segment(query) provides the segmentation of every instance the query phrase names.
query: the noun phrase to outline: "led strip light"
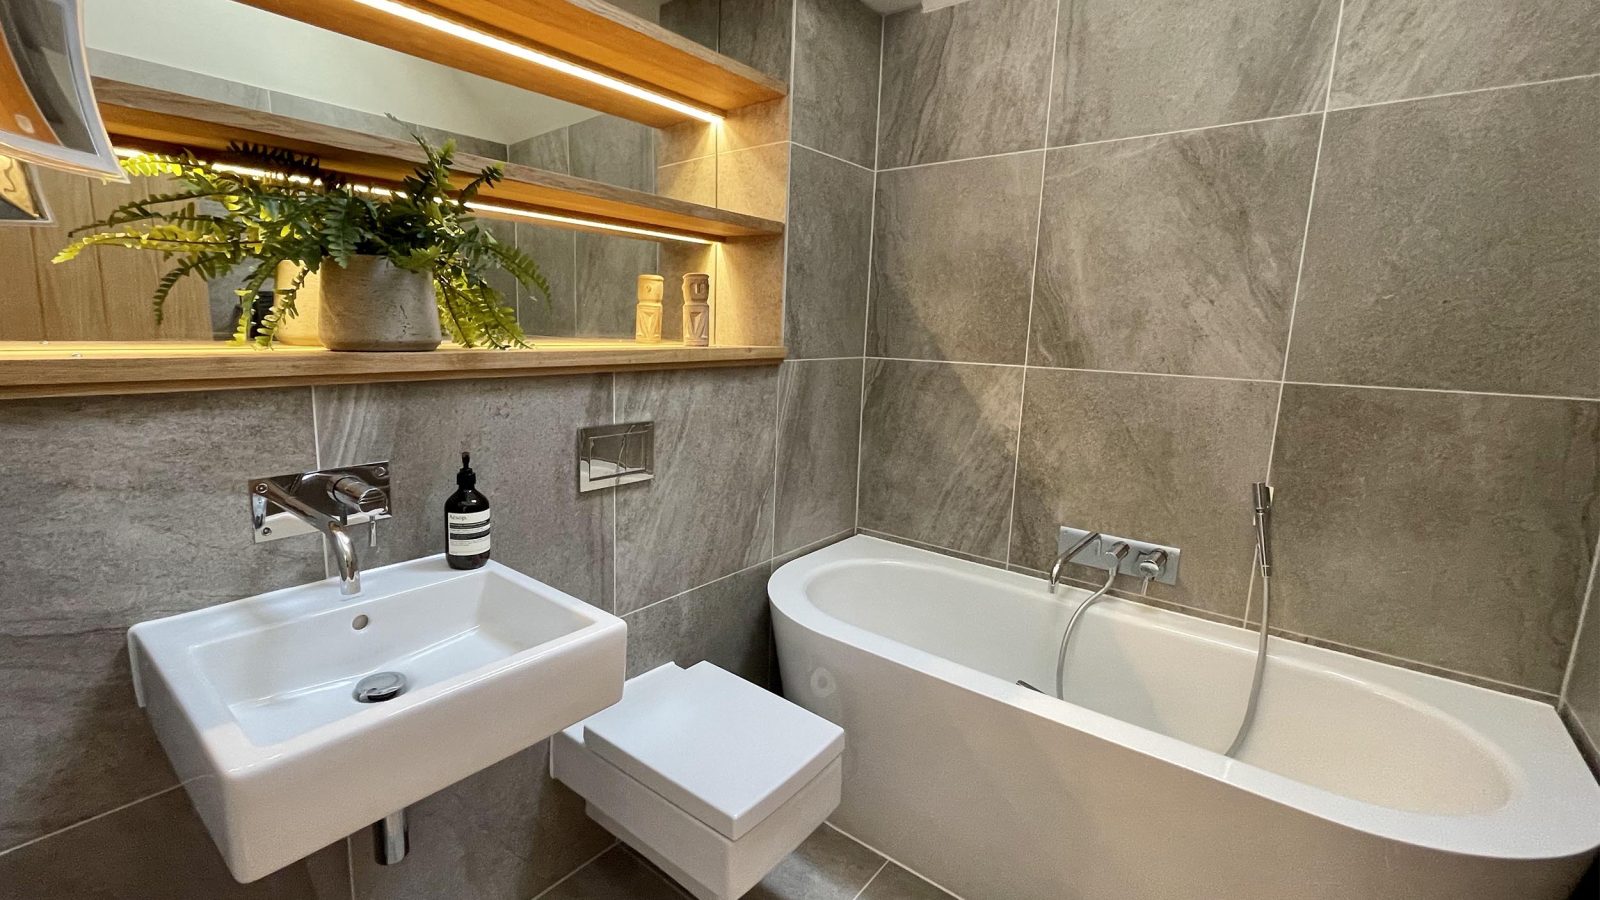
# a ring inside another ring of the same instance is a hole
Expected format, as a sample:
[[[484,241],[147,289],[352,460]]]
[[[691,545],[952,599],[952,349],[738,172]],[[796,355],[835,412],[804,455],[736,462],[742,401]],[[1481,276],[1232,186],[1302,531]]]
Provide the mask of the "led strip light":
[[[582,218],[540,212],[507,206],[470,201],[465,205],[475,211],[556,224],[693,244],[711,245],[719,242],[707,238]],[[207,164],[220,171],[256,178],[279,180],[302,184],[315,184],[314,180],[302,175],[290,175],[257,168],[207,161]],[[355,190],[381,197],[395,196],[398,192],[382,187],[354,183],[350,186]],[[114,151],[118,157],[133,158],[146,155],[147,151],[117,146]]]
[[[555,56],[538,51],[391,0],[353,0],[359,4],[486,48],[578,78],[607,89],[625,94],[708,123],[716,124],[722,121],[721,115],[654,92],[614,77],[591,70]]]

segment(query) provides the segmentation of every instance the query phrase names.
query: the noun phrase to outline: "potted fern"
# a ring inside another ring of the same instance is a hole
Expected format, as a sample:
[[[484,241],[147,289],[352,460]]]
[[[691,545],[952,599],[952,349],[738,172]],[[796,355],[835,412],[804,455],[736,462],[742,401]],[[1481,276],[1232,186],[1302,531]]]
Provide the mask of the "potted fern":
[[[175,176],[185,188],[120,205],[101,221],[75,230],[76,239],[57,255],[55,262],[69,261],[91,246],[114,246],[161,253],[173,263],[156,287],[151,303],[158,324],[166,298],[180,279],[192,275],[214,279],[246,266],[236,340],[270,347],[282,323],[298,315],[296,301],[311,275],[320,275],[321,305],[318,328],[322,344],[334,350],[428,350],[439,346],[445,333],[463,347],[528,347],[514,310],[487,277],[501,269],[548,303],[549,287],[534,261],[477,225],[467,204],[483,189],[504,177],[500,166],[487,167],[459,191],[450,186],[453,143],[437,149],[418,137],[425,158],[395,191],[358,185],[322,168],[315,157],[254,145],[232,144],[223,162],[202,161],[189,154],[146,154],[121,161],[130,176]],[[253,299],[278,272],[295,273],[274,283],[276,301],[265,317],[255,318]]]

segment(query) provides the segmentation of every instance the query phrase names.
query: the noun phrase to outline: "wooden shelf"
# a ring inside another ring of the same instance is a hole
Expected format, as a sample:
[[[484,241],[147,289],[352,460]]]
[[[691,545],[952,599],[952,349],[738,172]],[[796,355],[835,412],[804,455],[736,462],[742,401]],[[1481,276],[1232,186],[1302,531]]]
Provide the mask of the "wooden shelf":
[[[785,96],[785,83],[599,0],[403,0],[406,7],[612,76],[700,108],[720,113]],[[437,63],[654,126],[666,127],[692,119],[687,115],[473,43],[350,0],[241,0],[249,5]]]
[[[639,370],[775,365],[785,357],[784,348],[730,346],[690,348],[675,344],[648,345],[619,340],[534,338],[535,348],[510,350],[467,349],[449,345],[430,352],[336,352],[317,347],[280,346],[267,350],[210,342],[60,343],[0,342],[0,399],[173,392],[350,383],[473,379]]]
[[[104,78],[93,79],[101,113],[116,145],[151,150],[192,149],[197,156],[224,150],[233,141],[254,142],[318,156],[327,168],[376,185],[396,185],[424,155],[411,141],[362,133]],[[783,223],[459,152],[454,162],[463,183],[484,166],[497,163],[503,166],[507,179],[480,194],[480,201],[534,212],[582,218],[617,226],[647,228],[714,241],[778,236],[784,232]]]

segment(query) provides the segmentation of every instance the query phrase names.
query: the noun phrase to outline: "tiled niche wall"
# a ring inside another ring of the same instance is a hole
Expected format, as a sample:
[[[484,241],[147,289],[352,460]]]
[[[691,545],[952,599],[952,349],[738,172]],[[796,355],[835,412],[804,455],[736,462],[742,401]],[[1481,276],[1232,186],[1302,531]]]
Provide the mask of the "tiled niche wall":
[[[1600,20],[1585,0],[1516,4],[1411,0],[972,0],[947,9],[888,17],[884,35],[861,455],[859,528],[1035,573],[1050,566],[1059,523],[1182,546],[1182,583],[1144,598],[1242,625],[1258,615],[1248,483],[1268,479],[1278,487],[1274,625],[1284,635],[1556,702],[1566,680],[1569,717],[1600,735],[1600,612],[1567,675],[1600,531],[1600,133]]]
[[[783,291],[799,338],[797,358],[779,367],[140,396],[0,403],[0,531],[8,542],[0,568],[0,833],[0,894],[22,900],[99,897],[115,900],[438,900],[530,900],[605,851],[613,840],[585,816],[581,800],[548,778],[546,743],[528,749],[413,806],[411,857],[398,867],[376,867],[364,832],[250,886],[233,883],[131,696],[124,632],[133,623],[322,577],[322,560],[311,538],[257,546],[248,538],[241,486],[249,476],[383,457],[394,460],[398,515],[363,561],[370,566],[437,552],[443,539],[437,513],[452,486],[458,451],[468,447],[496,511],[496,557],[627,619],[630,674],[664,662],[709,660],[762,684],[773,677],[765,583],[774,562],[853,531],[867,263],[880,18],[850,0],[751,1],[748,10],[780,28],[742,33],[743,53],[760,54],[756,34],[777,41],[794,74],[791,95],[765,126],[783,162],[777,188],[795,224],[774,257],[769,289]],[[657,477],[651,484],[580,497],[575,490],[573,435],[580,425],[640,419],[657,422]],[[791,113],[799,135],[823,150],[788,142]]]

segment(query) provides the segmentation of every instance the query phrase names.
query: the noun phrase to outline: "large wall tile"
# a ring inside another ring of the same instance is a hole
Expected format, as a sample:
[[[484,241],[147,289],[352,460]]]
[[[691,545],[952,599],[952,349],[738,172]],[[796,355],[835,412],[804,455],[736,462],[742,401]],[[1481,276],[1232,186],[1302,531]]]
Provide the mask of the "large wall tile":
[[[1295,632],[1547,692],[1558,690],[1600,521],[1600,404],[1590,402],[1289,385],[1284,394],[1273,475],[1278,491],[1274,624]]]
[[[445,898],[471,898],[475,900],[529,900],[612,843],[612,836],[586,816],[583,799],[550,777],[548,741],[526,749],[407,808],[411,850],[401,866],[380,866],[374,860],[370,835],[364,832],[350,836],[356,900],[441,900]]]
[[[1572,714],[1581,724],[1590,740],[1597,743],[1597,752],[1600,752],[1600,598],[1600,579],[1590,591],[1575,654],[1571,661],[1571,670],[1567,677],[1566,693],[1564,699]]]
[[[791,94],[793,139],[799,143],[869,168],[875,167],[878,109],[879,70],[882,17],[859,0],[797,0],[795,70]]]
[[[859,359],[791,361],[782,364],[779,381],[778,446],[775,554],[783,554],[854,527],[861,396],[863,369]]]
[[[657,170],[658,191],[662,196],[711,207],[717,207],[717,157],[705,156],[661,166]]]
[[[1600,278],[1600,162],[1600,83],[1596,79],[1336,112],[1328,118],[1288,368],[1292,380],[1600,397],[1600,316],[1594,313]]]
[[[632,338],[636,332],[637,279],[640,274],[659,274],[659,244],[655,241],[583,232],[575,235],[576,263],[576,334],[583,337]]]
[[[508,161],[515,164],[528,166],[571,175],[571,156],[569,150],[570,128],[563,127],[524,139],[508,146]]]
[[[860,476],[859,526],[999,561],[1005,557],[1023,374],[1020,368],[874,359],[867,361]]]
[[[862,352],[869,280],[874,174],[796,145],[793,149],[789,186],[790,196],[784,336],[791,358],[852,356]]]
[[[7,547],[0,557],[0,759],[0,848],[11,847],[169,786],[176,780],[132,694],[124,631],[133,624],[323,577],[322,553],[312,538],[256,546],[251,539],[244,485],[249,478],[316,468],[309,389],[0,402],[0,529]]]
[[[1136,4],[1118,0],[1062,0],[1053,74],[1050,139],[1053,146],[1159,133],[1321,110],[1339,9],[1339,0],[1145,0]]]
[[[652,127],[610,115],[600,114],[573,124],[568,128],[571,175],[621,187],[650,192],[655,191],[655,131]]]
[[[1247,125],[1050,151],[1047,163],[1029,363],[1034,365],[1275,379],[1281,374],[1321,119],[1307,116]]]
[[[1058,5],[1050,0],[975,0],[931,12],[911,10],[886,18],[883,33],[881,107],[879,111],[878,167],[888,168],[1038,148],[1044,136],[1051,50],[1050,41]]]
[[[785,272],[785,241],[777,238],[730,242],[718,245],[715,255],[716,271],[712,279],[712,345],[776,346],[783,343],[783,310],[773,299],[783,297]]]
[[[1011,563],[1048,571],[1057,552],[1057,528],[1064,524],[1178,547],[1183,551],[1177,586],[1151,584],[1150,596],[1235,617],[1244,615],[1254,542],[1247,505],[1250,483],[1265,478],[1278,388],[1274,383],[1045,370],[1029,370],[1017,475]],[[1072,565],[1067,571],[1074,577],[1099,583],[1106,576],[1100,571]],[[1123,588],[1136,589],[1136,580],[1124,578]]]
[[[348,900],[350,893],[345,846],[343,840],[250,884],[236,883],[183,790],[178,788],[0,856],[0,892],[15,900],[274,900]]]
[[[870,302],[869,353],[880,356],[999,363],[1023,363],[1038,221],[1038,204],[1044,153],[1039,152],[879,173],[873,243],[872,293]]]
[[[790,78],[792,40],[793,0],[734,0],[720,4],[719,52],[785,82]]]
[[[717,194],[717,207],[729,211],[780,221],[786,218],[789,157],[789,142],[777,142],[756,147],[720,153],[716,160]]]
[[[391,459],[395,518],[379,526],[380,548],[363,552],[363,567],[441,553],[445,547],[443,504],[455,490],[461,450],[471,450],[480,487],[492,502],[493,558],[605,609],[610,602],[610,505],[602,494],[578,495],[573,454],[578,427],[611,422],[609,375],[317,387],[317,413],[322,465],[332,466]]]
[[[655,421],[655,479],[650,482],[617,490],[617,613],[626,613],[771,558],[777,368],[752,368],[623,374],[616,376],[615,413],[619,422]]]
[[[1600,72],[1600,19],[1592,0],[1545,0],[1507,3],[1502,0],[1454,0],[1445,4],[1429,0],[1345,0],[1332,96],[1334,108]]]
[[[762,564],[628,614],[628,650],[627,673],[629,678],[673,661],[684,668],[704,660],[766,688],[771,681],[771,628],[766,586],[771,571],[769,563]]]
[[[576,288],[577,232],[565,229],[520,223],[515,223],[515,238],[517,247],[533,259],[550,287],[548,302],[533,291],[523,290],[518,299],[518,322],[528,335],[571,336],[576,334],[577,300]]]

